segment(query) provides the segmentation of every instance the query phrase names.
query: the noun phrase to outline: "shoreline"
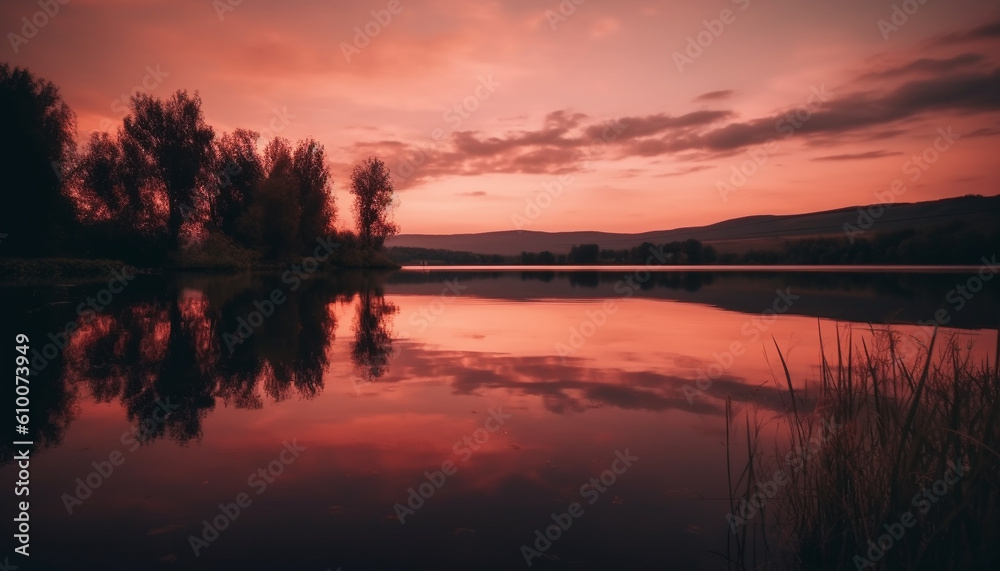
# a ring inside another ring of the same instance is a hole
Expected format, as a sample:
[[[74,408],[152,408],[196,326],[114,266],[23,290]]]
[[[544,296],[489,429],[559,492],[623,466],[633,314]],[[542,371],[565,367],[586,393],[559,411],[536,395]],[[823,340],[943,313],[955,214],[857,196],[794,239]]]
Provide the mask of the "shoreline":
[[[889,272],[898,273],[960,273],[979,270],[981,266],[965,264],[947,265],[908,264],[888,265],[846,265],[760,264],[646,265],[623,264],[579,265],[532,265],[510,264],[481,265],[404,265],[393,262],[384,256],[377,256],[369,263],[332,263],[323,272],[355,271],[458,272],[615,272],[627,271],[676,272],[838,272],[865,273]],[[139,275],[153,276],[174,275],[232,275],[266,273],[285,270],[295,262],[261,264],[244,266],[224,263],[152,266],[142,267],[114,259],[58,257],[54,258],[0,258],[0,284],[34,283],[66,279],[83,281],[102,278],[114,271],[126,271]]]
[[[41,258],[16,258],[0,257],[0,285],[17,285],[67,279],[77,281],[99,280],[116,271],[122,271],[142,276],[191,275],[230,275],[264,273],[287,270],[294,262],[239,265],[222,263],[212,264],[185,264],[142,267],[116,259],[63,257]],[[321,271],[327,272],[348,271],[393,271],[403,269],[400,265],[393,263],[383,256],[375,256],[371,263],[347,264],[332,262]]]
[[[762,264],[714,264],[692,265],[638,265],[634,264],[572,265],[533,266],[528,265],[498,265],[402,265],[399,271],[515,271],[538,272],[610,272],[633,271],[670,272],[858,272],[887,272],[944,273],[975,271],[983,267],[969,264],[943,265],[900,264],[896,265],[875,264],[865,265],[847,265]]]

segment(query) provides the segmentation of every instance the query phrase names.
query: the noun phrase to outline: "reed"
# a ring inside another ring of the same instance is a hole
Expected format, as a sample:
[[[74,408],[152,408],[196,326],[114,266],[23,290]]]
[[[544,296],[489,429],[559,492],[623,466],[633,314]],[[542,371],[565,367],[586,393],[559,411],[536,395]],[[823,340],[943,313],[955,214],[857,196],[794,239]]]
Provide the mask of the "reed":
[[[761,487],[755,484],[782,468],[789,480],[735,539],[736,549],[726,552],[732,565],[742,569],[1000,569],[1000,343],[993,361],[975,362],[969,346],[962,347],[956,337],[941,338],[936,330],[927,346],[916,346],[915,355],[901,355],[903,337],[894,330],[872,331],[872,335],[856,344],[849,328],[843,345],[838,330],[835,362],[827,360],[823,346],[819,379],[811,398],[794,384],[780,349],[775,343],[787,389],[787,411],[779,421],[787,423],[787,438],[777,438],[774,456],[763,462],[758,425],[752,430],[747,410],[747,465],[730,488],[731,506],[749,498]],[[734,426],[727,406],[727,436]],[[747,537],[748,528],[760,531],[758,538]]]

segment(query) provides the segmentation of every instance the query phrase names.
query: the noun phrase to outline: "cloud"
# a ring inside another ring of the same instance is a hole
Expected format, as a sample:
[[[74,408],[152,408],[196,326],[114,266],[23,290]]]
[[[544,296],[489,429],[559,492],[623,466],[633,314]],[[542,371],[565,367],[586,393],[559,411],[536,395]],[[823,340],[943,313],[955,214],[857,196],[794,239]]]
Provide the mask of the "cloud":
[[[966,53],[945,59],[923,58],[912,61],[904,65],[877,71],[871,71],[859,77],[860,80],[881,79],[887,79],[906,75],[921,74],[942,74],[950,72],[962,67],[967,67],[987,61],[984,55],[975,53]]]
[[[383,141],[378,145],[386,152],[403,189],[440,177],[491,174],[538,174],[553,175],[593,171],[596,162],[671,157],[704,162],[736,153],[748,148],[793,136],[809,146],[833,147],[902,136],[914,128],[916,120],[937,117],[995,116],[1000,109],[1000,68],[996,57],[985,53],[968,52],[945,56],[921,54],[867,66],[852,80],[827,92],[823,84],[804,94],[800,104],[744,118],[736,108],[725,105],[735,92],[728,89],[704,92],[692,101],[709,102],[716,108],[691,111],[667,111],[602,118],[563,108],[546,113],[538,126],[492,132],[484,129],[453,132],[433,144]],[[833,152],[813,160],[836,161],[873,159],[890,155],[888,151],[856,152]],[[996,31],[989,25],[958,33],[957,37],[990,37]],[[678,176],[711,167],[700,166],[651,176]]]
[[[690,402],[684,391],[685,386],[694,386],[694,378],[652,370],[630,371],[613,368],[597,368],[584,359],[570,358],[563,362],[559,357],[515,357],[510,355],[479,352],[430,350],[423,344],[407,343],[401,354],[405,356],[395,363],[389,375],[379,381],[388,383],[403,382],[414,379],[446,379],[456,395],[471,395],[498,389],[521,395],[539,398],[547,410],[559,414],[606,406],[629,410],[663,411],[668,410],[686,410],[702,414],[720,415],[724,413],[723,401],[728,395],[738,402],[752,402],[769,410],[784,411],[783,397],[788,394],[785,389],[770,385],[754,385],[745,378],[724,374],[714,380],[712,388]],[[712,363],[692,358],[690,366],[703,368]]]
[[[457,131],[439,144],[421,147],[396,141],[383,141],[377,145],[388,154],[403,187],[412,186],[429,179],[450,175],[470,176],[491,173],[560,174],[588,170],[593,160],[618,160],[630,157],[648,157],[694,153],[690,158],[708,159],[737,152],[745,148],[793,135],[810,141],[846,135],[860,135],[875,138],[889,126],[899,126],[916,117],[933,113],[979,114],[1000,111],[1000,72],[999,68],[989,72],[961,72],[930,78],[915,79],[890,89],[879,90],[862,83],[841,96],[828,92],[825,103],[813,98],[813,107],[805,120],[797,120],[786,110],[749,120],[725,123],[735,117],[735,111],[722,109],[696,111],[679,115],[660,113],[642,116],[627,116],[599,122],[582,113],[559,110],[547,114],[540,129],[511,131],[490,136],[478,131]],[[938,66],[917,60],[900,67],[913,69]],[[905,133],[905,128],[897,128],[893,134]]]
[[[656,177],[669,177],[680,176],[713,168],[715,168],[709,165],[693,165],[693,166],[682,168],[672,172],[657,174]]]
[[[583,171],[593,160],[616,159],[626,155],[647,156],[662,154],[662,150],[650,137],[670,133],[693,133],[698,129],[731,117],[734,113],[723,110],[705,110],[674,116],[663,113],[645,116],[630,116],[601,122],[589,121],[587,115],[558,109],[546,115],[540,129],[511,131],[493,137],[474,131],[461,131],[453,133],[442,143],[435,145],[417,145],[394,141],[357,144],[347,151],[350,155],[361,156],[372,151],[390,157],[389,164],[399,176],[400,188],[409,187],[429,179],[449,175],[469,176],[490,173],[559,174]],[[653,147],[643,151],[643,142],[652,143]]]
[[[944,35],[932,41],[931,45],[943,46],[963,43],[981,40],[991,40],[1000,39],[1000,19],[971,29]]]
[[[885,150],[880,150],[876,151],[872,151],[859,153],[848,154],[832,155],[814,158],[813,161],[841,161],[854,160],[873,159],[891,156],[901,155],[904,153],[898,152],[892,152]]]
[[[718,90],[704,93],[695,98],[694,101],[713,101],[717,100],[726,99],[730,97],[734,94],[734,90]]]
[[[984,127],[975,130],[963,136],[966,138],[991,137],[992,136],[1000,135],[1000,129],[995,128],[991,127]]]

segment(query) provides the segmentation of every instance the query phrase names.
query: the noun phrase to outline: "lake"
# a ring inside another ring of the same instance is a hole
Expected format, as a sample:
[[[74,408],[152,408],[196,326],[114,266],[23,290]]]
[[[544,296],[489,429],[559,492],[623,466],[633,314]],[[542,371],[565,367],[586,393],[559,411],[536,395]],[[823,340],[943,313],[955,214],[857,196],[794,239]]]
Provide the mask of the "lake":
[[[977,269],[892,271],[649,271],[633,268],[409,269],[393,273],[348,273],[291,281],[275,276],[140,276],[109,296],[104,282],[3,287],[11,326],[30,338],[31,376],[31,569],[296,569],[300,570],[427,569],[726,569],[734,554],[731,493],[734,467],[747,460],[746,444],[727,438],[727,406],[734,426],[759,420],[765,453],[785,440],[792,401],[784,369],[802,403],[815,402],[824,361],[851,347],[875,350],[890,328],[900,338],[899,355],[917,355],[938,323],[938,342],[953,341],[976,361],[994,363],[1000,319],[1000,281],[977,277]],[[750,539],[746,552],[780,554],[783,547]],[[6,483],[18,477],[7,447],[0,475]],[[748,514],[745,530],[763,517]]]

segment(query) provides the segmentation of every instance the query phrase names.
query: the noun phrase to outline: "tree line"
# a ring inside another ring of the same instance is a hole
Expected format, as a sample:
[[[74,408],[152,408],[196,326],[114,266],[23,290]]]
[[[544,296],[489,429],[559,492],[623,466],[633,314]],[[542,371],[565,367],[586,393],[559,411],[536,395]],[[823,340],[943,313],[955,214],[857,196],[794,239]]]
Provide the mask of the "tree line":
[[[742,252],[717,252],[715,248],[695,239],[659,244],[645,242],[630,248],[602,249],[596,244],[573,245],[568,252],[554,253],[550,251],[524,252],[514,256],[407,247],[391,247],[386,254],[399,264],[434,263],[449,265],[612,265],[616,264],[655,265],[703,265],[708,264],[731,265],[773,264],[820,265],[926,264],[931,265],[980,264],[982,255],[1000,251],[1000,227],[991,232],[970,227],[960,220],[947,224],[923,228],[874,233],[864,237],[819,237],[788,240],[774,249],[752,249]]]
[[[951,223],[924,228],[875,233],[868,237],[850,239],[846,237],[826,237],[806,238],[787,241],[781,250],[750,250],[742,254],[722,254],[717,262],[724,264],[770,264],[843,265],[903,264],[953,265],[957,264],[980,265],[982,256],[1000,251],[1000,228],[995,228],[992,232],[972,228],[960,219]]]
[[[354,197],[353,214],[358,233],[336,232],[337,208],[325,146],[311,138],[294,142],[278,137],[264,143],[259,133],[241,128],[219,135],[205,121],[200,96],[180,90],[163,100],[144,94],[133,95],[122,123],[115,133],[93,132],[82,148],[77,148],[75,115],[60,97],[58,87],[26,70],[0,63],[0,116],[9,127],[0,136],[0,178],[3,182],[3,255],[25,257],[50,256],[114,257],[144,265],[181,261],[191,252],[199,252],[213,260],[249,263],[285,260],[308,251],[318,238],[336,234],[347,250],[376,252],[398,229],[391,219],[393,184],[389,171],[382,160],[372,156],[354,167],[349,188]]]
[[[646,264],[651,252],[654,248],[662,259],[656,263],[687,264],[712,263],[716,260],[715,250],[710,246],[703,245],[700,241],[691,239],[683,242],[674,242],[657,245],[647,242],[625,249],[602,249],[596,244],[573,245],[567,253],[554,253],[550,251],[522,252],[518,255],[480,254],[471,252],[411,247],[391,247],[386,250],[388,257],[400,264],[438,263],[448,265],[569,265]]]

